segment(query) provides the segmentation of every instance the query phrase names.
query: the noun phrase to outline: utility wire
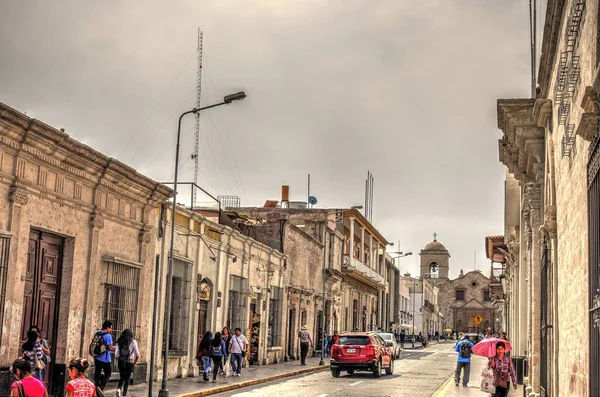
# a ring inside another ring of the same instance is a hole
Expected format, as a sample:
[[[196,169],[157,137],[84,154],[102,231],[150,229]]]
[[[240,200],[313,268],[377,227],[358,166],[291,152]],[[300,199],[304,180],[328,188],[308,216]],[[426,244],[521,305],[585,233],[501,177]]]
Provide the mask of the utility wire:
[[[117,159],[120,159],[122,155],[129,146],[137,136],[142,129],[145,124],[152,115],[157,108],[170,90],[174,84],[179,78],[184,70],[187,66],[190,61],[196,54],[196,50],[195,50],[188,59],[175,78],[164,92],[158,101],[144,120],[140,126],[127,143],[123,148],[117,157]]]

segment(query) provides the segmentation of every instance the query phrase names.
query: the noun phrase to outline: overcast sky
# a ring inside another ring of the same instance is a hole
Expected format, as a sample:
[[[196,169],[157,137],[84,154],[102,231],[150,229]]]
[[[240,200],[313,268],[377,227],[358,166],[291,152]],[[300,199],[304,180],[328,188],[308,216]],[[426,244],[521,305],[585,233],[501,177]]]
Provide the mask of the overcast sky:
[[[5,1],[0,16],[0,101],[58,128],[63,128],[72,136],[160,181],[172,179],[177,116],[195,105],[197,28],[204,30],[202,105],[216,102],[229,93],[246,90],[247,100],[201,114],[200,184],[215,195],[241,195],[243,205],[262,205],[266,199],[280,199],[280,185],[290,185],[291,200],[306,200],[308,172],[312,177],[312,193],[319,199],[319,207],[339,207],[363,204],[366,173],[370,169],[375,177],[374,224],[390,242],[400,240],[401,250],[416,254],[402,259],[401,268],[416,274],[420,248],[432,240],[434,232],[451,253],[451,277],[473,269],[476,249],[476,267],[490,272],[484,249],[484,236],[503,234],[503,167],[498,160],[496,98],[529,97],[529,45],[528,2],[524,0],[357,0],[69,1]],[[181,180],[192,181],[193,116],[183,124]]]

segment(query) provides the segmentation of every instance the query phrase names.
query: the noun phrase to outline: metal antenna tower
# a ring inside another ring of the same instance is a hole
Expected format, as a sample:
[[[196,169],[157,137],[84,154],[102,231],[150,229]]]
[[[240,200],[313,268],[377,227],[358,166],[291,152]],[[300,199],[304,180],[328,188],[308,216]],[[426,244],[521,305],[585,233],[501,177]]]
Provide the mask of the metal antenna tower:
[[[201,108],[201,84],[202,62],[203,33],[198,27],[197,59],[197,87],[196,108]],[[195,114],[196,119],[194,148],[193,149],[192,158],[194,161],[194,175],[193,180],[195,184],[198,184],[198,166],[200,131],[200,112]],[[192,187],[192,201],[191,205],[193,206],[196,201],[197,189],[194,184]]]

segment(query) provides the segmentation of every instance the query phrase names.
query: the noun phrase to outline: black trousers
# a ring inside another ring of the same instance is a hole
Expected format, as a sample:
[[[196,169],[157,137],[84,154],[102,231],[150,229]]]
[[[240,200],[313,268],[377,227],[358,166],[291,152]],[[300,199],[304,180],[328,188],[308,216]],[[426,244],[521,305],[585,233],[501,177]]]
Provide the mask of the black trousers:
[[[213,381],[217,379],[218,374],[220,370],[220,367],[222,362],[223,356],[217,356],[213,355],[212,357],[211,355],[213,362]]]
[[[300,344],[301,352],[301,365],[305,365],[306,363],[306,358],[308,354],[309,347],[309,343],[307,342],[303,342]]]
[[[107,363],[95,359],[94,362],[95,368],[94,384],[103,391],[111,376],[112,372],[111,362]]]
[[[496,387],[495,397],[507,397],[508,395],[509,388],[504,388],[497,386]]]
[[[132,373],[133,373],[134,367],[133,363],[125,363],[120,360],[118,362],[118,368],[120,376],[118,385],[118,389],[121,389],[123,392],[122,396],[127,396],[128,387],[129,385]]]

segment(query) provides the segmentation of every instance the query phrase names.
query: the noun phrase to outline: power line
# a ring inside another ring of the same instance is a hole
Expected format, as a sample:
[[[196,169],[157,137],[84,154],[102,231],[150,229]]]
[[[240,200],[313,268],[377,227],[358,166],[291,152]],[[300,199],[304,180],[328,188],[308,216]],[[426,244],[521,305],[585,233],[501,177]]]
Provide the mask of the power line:
[[[184,70],[192,58],[196,54],[195,50],[188,59],[175,78],[164,92],[158,101],[144,120],[140,126],[133,135],[128,142],[123,148],[117,157],[117,159],[121,159],[120,158],[124,152],[129,146],[137,136],[142,129],[145,124],[152,115],[157,108],[175,83],[181,75]]]

